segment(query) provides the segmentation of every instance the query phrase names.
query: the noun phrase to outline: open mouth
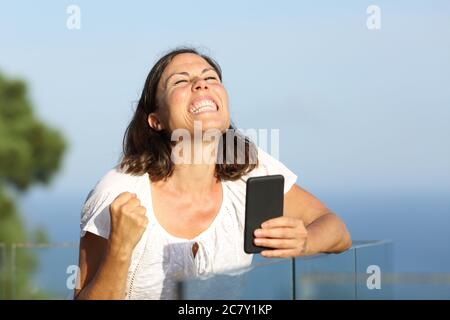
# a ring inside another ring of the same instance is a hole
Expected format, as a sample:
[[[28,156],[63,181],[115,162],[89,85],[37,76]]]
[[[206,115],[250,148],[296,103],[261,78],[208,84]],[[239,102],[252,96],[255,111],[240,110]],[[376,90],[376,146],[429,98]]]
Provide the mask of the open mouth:
[[[218,111],[218,107],[214,100],[212,98],[208,97],[200,97],[202,98],[195,99],[193,103],[190,105],[188,109],[189,113],[196,115],[203,113],[210,112],[214,112]]]

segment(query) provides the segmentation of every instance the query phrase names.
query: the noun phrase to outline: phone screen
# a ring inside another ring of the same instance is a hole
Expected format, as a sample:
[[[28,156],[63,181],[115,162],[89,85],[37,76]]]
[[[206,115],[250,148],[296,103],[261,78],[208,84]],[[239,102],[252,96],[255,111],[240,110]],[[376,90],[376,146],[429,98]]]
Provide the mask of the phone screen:
[[[259,228],[260,228],[262,223],[270,219],[284,215],[283,214],[284,182],[284,177],[281,175],[268,175],[270,176],[252,177],[248,178],[246,185],[245,221],[244,240],[244,251],[249,254],[254,253],[259,253],[270,248],[261,247],[254,245],[254,231]]]

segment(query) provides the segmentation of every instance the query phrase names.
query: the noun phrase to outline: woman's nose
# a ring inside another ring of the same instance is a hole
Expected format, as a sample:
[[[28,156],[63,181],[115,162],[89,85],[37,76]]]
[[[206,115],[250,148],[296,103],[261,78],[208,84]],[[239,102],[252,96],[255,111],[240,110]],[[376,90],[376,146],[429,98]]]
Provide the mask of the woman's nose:
[[[193,87],[194,91],[201,89],[205,89],[204,90],[208,88],[207,82],[203,79],[199,79],[194,82],[194,86]]]

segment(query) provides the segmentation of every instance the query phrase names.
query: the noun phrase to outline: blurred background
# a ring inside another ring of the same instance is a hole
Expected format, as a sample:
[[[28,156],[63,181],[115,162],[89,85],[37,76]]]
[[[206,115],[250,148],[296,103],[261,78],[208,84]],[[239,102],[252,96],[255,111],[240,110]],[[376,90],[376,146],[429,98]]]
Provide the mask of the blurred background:
[[[299,176],[297,183],[323,201],[346,222],[354,240],[389,239],[394,243],[393,265],[399,282],[394,291],[397,299],[450,298],[450,81],[450,1],[354,1],[346,3],[331,1],[228,1],[224,2],[146,1],[125,2],[95,1],[18,1],[0,1],[0,267],[2,271],[0,298],[50,297],[52,280],[67,278],[71,271],[61,261],[77,261],[80,209],[90,189],[119,159],[123,134],[131,116],[150,68],[167,50],[184,45],[194,46],[215,58],[222,67],[224,82],[229,94],[232,118],[239,128],[280,129],[280,160]],[[45,285],[48,292],[39,290]]]

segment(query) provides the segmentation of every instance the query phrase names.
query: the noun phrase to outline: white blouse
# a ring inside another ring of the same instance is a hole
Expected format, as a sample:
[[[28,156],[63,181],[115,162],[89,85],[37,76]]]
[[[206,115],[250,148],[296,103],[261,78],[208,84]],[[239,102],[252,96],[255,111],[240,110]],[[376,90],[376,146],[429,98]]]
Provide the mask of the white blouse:
[[[209,274],[249,266],[254,255],[245,253],[243,247],[246,180],[250,177],[277,174],[282,174],[285,179],[284,192],[286,193],[296,181],[297,176],[279,161],[262,150],[258,148],[258,155],[259,165],[250,173],[235,181],[222,181],[223,199],[219,212],[208,228],[193,239],[184,239],[171,235],[158,223],[153,211],[150,182],[148,174],[139,176],[123,173],[117,167],[109,171],[95,186],[89,193],[81,212],[81,238],[87,231],[102,237],[108,239],[110,231],[110,220],[109,205],[119,194],[126,191],[136,193],[142,204],[146,209],[149,223],[143,235],[133,251],[131,262],[128,272],[126,299],[175,299],[177,280],[195,276],[205,276]],[[194,258],[192,247],[194,243],[198,243],[198,249]]]

